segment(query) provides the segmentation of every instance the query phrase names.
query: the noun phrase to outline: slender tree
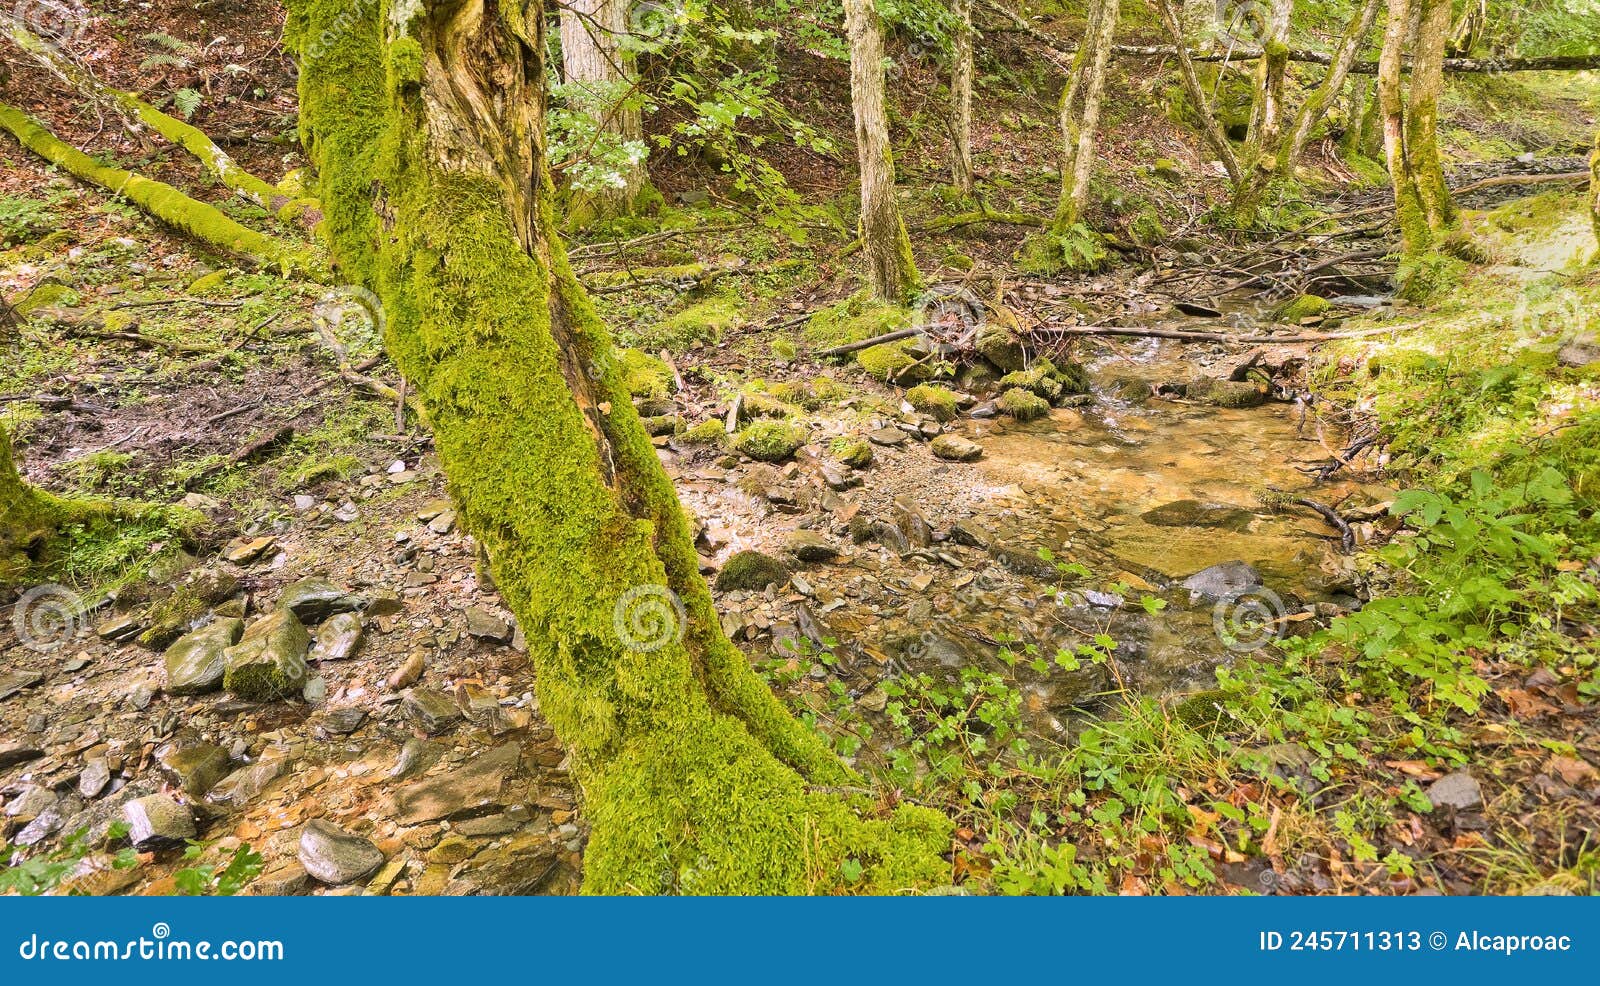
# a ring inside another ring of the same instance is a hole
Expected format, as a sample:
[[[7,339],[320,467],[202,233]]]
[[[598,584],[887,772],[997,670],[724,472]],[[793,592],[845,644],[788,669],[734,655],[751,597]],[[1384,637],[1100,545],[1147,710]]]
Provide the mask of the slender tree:
[[[1384,153],[1391,177],[1404,254],[1415,256],[1431,249],[1439,233],[1454,219],[1454,211],[1444,179],[1437,141],[1438,98],[1443,86],[1443,55],[1450,18],[1450,0],[1415,0],[1388,0],[1388,17],[1379,65],[1377,88],[1382,122]],[[1405,83],[1403,60],[1407,39],[1415,33],[1409,85]]]
[[[874,297],[894,304],[907,302],[919,287],[920,277],[896,197],[894,164],[889,140],[882,32],[874,0],[843,0],[851,54],[851,89],[859,165],[861,202],[860,237]]]
[[[970,196],[974,189],[974,177],[971,142],[972,120],[972,102],[974,71],[972,0],[952,0],[952,12],[956,21],[956,28],[952,43],[951,95],[950,112],[952,185],[964,196]]]
[[[1591,214],[1597,243],[1597,250],[1595,256],[1596,261],[1600,263],[1600,132],[1597,132],[1592,153],[1590,159],[1590,169],[1591,173],[1588,190]]]
[[[1356,17],[1352,20],[1333,55],[1331,68],[1320,85],[1307,96],[1279,150],[1278,172],[1284,176],[1290,175],[1318,121],[1344,90],[1351,68],[1365,44],[1383,0],[1365,0]],[[1347,133],[1354,133],[1358,143],[1361,125],[1360,110],[1364,104],[1365,83],[1355,87],[1357,93],[1353,98],[1354,111],[1348,114]]]
[[[429,411],[437,452],[465,525],[485,550],[495,582],[527,634],[543,710],[570,752],[592,830],[584,862],[586,890],[600,892],[798,892],[839,887],[838,866],[849,857],[867,866],[866,888],[883,890],[948,879],[948,824],[939,814],[904,806],[886,812],[847,792],[861,784],[808,729],[789,716],[721,631],[682,510],[631,403],[619,361],[555,234],[543,122],[545,5],[504,0],[290,0],[289,44],[300,52],[301,136],[318,171],[333,249],[345,275],[371,287],[384,303],[387,349]]]
[[[1106,76],[1119,14],[1119,0],[1092,0],[1083,43],[1073,60],[1071,75],[1060,99],[1059,114],[1063,145],[1061,176],[1062,186],[1054,223],[1056,233],[1062,233],[1080,221],[1086,201],[1095,153],[1095,144],[1103,102]]]
[[[629,30],[630,0],[566,0],[560,11],[562,69],[569,107],[594,119],[599,132],[621,146],[643,144],[642,118],[633,94],[634,76],[632,58],[622,43]],[[628,158],[616,161],[617,183],[602,189],[574,193],[568,209],[581,220],[592,215],[603,218],[632,213],[647,181],[643,159]]]

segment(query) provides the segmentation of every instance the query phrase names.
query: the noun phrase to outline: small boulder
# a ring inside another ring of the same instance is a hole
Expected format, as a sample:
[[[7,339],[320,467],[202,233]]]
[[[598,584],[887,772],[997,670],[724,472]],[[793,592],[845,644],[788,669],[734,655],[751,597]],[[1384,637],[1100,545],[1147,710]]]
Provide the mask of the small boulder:
[[[1181,587],[1189,590],[1192,603],[1211,603],[1262,586],[1261,576],[1253,567],[1241,561],[1228,561],[1205,569],[1180,582]]]
[[[1203,502],[1195,499],[1184,499],[1161,505],[1146,512],[1140,516],[1146,523],[1158,526],[1216,528],[1239,532],[1247,531],[1256,517],[1252,512],[1229,504]]]
[[[262,761],[232,772],[212,787],[206,796],[208,801],[219,804],[241,807],[253,801],[275,780],[288,770],[289,762],[287,758],[279,757]]]
[[[303,623],[318,623],[336,613],[350,612],[361,608],[362,600],[324,579],[306,577],[285,587],[279,597],[279,608],[289,610]]]
[[[309,659],[318,662],[350,659],[359,648],[364,638],[364,630],[361,616],[352,612],[335,614],[325,621],[316,631]]]
[[[1466,770],[1459,770],[1444,776],[1434,782],[1426,789],[1426,795],[1435,810],[1448,807],[1460,811],[1472,811],[1482,808],[1485,803],[1480,783]]]
[[[475,606],[465,610],[466,630],[470,636],[499,644],[510,643],[514,630],[512,624],[487,608]]]
[[[159,761],[162,772],[170,782],[193,798],[201,798],[229,773],[230,755],[222,747],[210,744],[198,744],[190,746],[172,748],[160,755]]]
[[[945,461],[970,462],[979,459],[983,454],[983,446],[955,434],[944,434],[935,438],[930,445],[930,450],[935,457]]]
[[[223,687],[226,649],[238,643],[243,630],[243,621],[238,619],[219,619],[178,639],[165,652],[164,661],[167,678],[165,690],[172,695],[192,695],[208,693]]]
[[[365,878],[381,866],[385,858],[382,852],[368,839],[349,833],[322,819],[316,819],[307,823],[302,831],[297,856],[300,863],[311,877],[325,884],[336,885],[348,884]]]
[[[225,651],[224,687],[239,698],[249,701],[269,701],[297,694],[302,690],[307,676],[306,659],[311,640],[306,628],[290,609],[280,609],[256,621],[247,628],[239,642]]]
[[[718,574],[715,585],[718,590],[760,590],[771,584],[781,584],[789,579],[789,574],[782,562],[773,557],[754,550],[745,550],[737,553],[730,558]]]
[[[181,846],[197,836],[197,829],[190,811],[168,795],[156,794],[129,801],[124,807],[124,818],[129,827],[128,836],[135,850],[142,852],[156,851]]]
[[[456,703],[447,695],[437,689],[424,687],[409,690],[403,694],[402,708],[407,718],[430,736],[442,733],[461,720],[462,714]]]
[[[837,548],[824,536],[812,530],[795,530],[785,539],[785,548],[799,560],[803,562],[826,562],[836,557],[839,553]]]

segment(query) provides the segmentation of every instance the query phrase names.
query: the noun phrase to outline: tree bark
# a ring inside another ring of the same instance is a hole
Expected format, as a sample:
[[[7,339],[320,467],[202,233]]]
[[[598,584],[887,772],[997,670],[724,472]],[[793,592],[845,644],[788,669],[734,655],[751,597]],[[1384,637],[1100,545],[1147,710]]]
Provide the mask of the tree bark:
[[[1119,0],[1095,0],[1090,8],[1084,43],[1073,60],[1072,75],[1063,93],[1060,106],[1060,121],[1063,145],[1063,157],[1061,170],[1062,188],[1054,223],[1057,232],[1065,231],[1081,220],[1092,172],[1099,119],[1102,111],[1106,76],[1119,13]]]
[[[972,102],[974,71],[972,11],[972,0],[953,0],[952,8],[957,24],[952,53],[950,122],[951,138],[951,165],[952,185],[965,197],[971,195],[974,189],[974,176],[971,141],[972,121]]]
[[[896,197],[894,165],[889,141],[883,45],[879,20],[873,0],[843,0],[851,52],[851,88],[859,164],[861,202],[860,235],[873,295],[880,300],[900,305],[908,301],[920,285],[920,277]]]
[[[1454,209],[1443,174],[1437,139],[1438,101],[1443,82],[1441,66],[1450,20],[1450,0],[1392,0],[1388,0],[1388,16],[1378,78],[1378,91],[1383,131],[1384,152],[1394,191],[1397,220],[1402,236],[1402,252],[1411,257],[1431,250],[1439,234],[1454,221]],[[1403,86],[1400,68],[1406,38],[1415,31],[1413,66],[1409,86]]]
[[[1383,0],[1364,0],[1362,8],[1349,26],[1333,56],[1333,63],[1323,81],[1305,100],[1296,116],[1295,121],[1279,151],[1278,172],[1284,175],[1290,175],[1318,121],[1343,91],[1356,57],[1365,44]],[[1365,101],[1357,99],[1355,111],[1348,114],[1347,131],[1357,134],[1354,140],[1358,143],[1361,124],[1360,111]],[[1357,87],[1358,93],[1365,95],[1364,84]]]
[[[1245,179],[1238,159],[1217,121],[1212,102],[1201,83],[1188,49],[1183,43],[1183,30],[1172,0],[1146,0],[1154,9],[1168,34],[1174,41],[1172,51],[1179,65],[1181,79],[1186,93],[1200,119],[1198,123],[1206,143],[1217,156],[1235,189],[1239,188]]]
[[[681,507],[631,404],[620,361],[553,232],[552,187],[543,157],[544,5],[475,0],[388,0],[352,8],[345,0],[291,0],[288,40],[301,54],[302,135],[319,173],[335,251],[344,271],[372,287],[384,304],[388,350],[430,413],[436,448],[464,523],[486,552],[496,584],[528,636],[542,709],[570,751],[592,833],[584,858],[585,888],[593,892],[786,893],[843,889],[839,863],[851,857],[867,866],[863,889],[886,890],[948,879],[948,822],[935,813],[903,806],[891,812],[809,787],[860,784],[813,733],[787,714],[720,629]]]
[[[1287,45],[1294,0],[1272,0],[1265,10],[1263,22],[1263,55],[1256,65],[1252,111],[1240,164],[1243,180],[1236,188],[1233,213],[1242,226],[1254,226],[1260,201],[1276,174],[1275,167],[1284,114],[1284,88],[1287,75],[1289,50]]]
[[[1590,177],[1588,191],[1592,219],[1597,245],[1595,256],[1595,261],[1600,264],[1600,131],[1597,132],[1590,160]]]
[[[623,142],[642,142],[643,136],[641,111],[631,102],[633,77],[631,59],[622,49],[620,40],[628,34],[630,0],[568,0],[559,13],[563,79],[569,87],[568,105],[594,118],[600,132]],[[621,186],[600,191],[574,194],[575,215],[592,212],[602,219],[631,213],[647,181],[643,160],[621,167]]]
[[[13,459],[9,438],[4,425],[0,422],[0,588],[14,587],[23,579],[34,562],[30,555],[53,534],[58,519],[52,501],[29,485],[23,480]]]

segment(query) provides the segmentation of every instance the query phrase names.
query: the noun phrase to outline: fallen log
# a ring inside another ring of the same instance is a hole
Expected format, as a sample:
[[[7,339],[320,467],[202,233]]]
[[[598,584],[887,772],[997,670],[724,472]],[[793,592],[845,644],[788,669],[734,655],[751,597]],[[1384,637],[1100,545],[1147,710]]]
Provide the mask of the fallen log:
[[[1319,342],[1370,337],[1408,330],[1416,327],[1421,323],[1410,323],[1405,325],[1378,327],[1339,333],[1298,333],[1291,335],[1238,334],[1221,332],[1190,331],[1152,327],[1090,326],[1042,326],[1031,330],[1032,333],[1065,336],[1118,336],[1160,338],[1189,342],[1216,342],[1230,344],[1281,344]]]

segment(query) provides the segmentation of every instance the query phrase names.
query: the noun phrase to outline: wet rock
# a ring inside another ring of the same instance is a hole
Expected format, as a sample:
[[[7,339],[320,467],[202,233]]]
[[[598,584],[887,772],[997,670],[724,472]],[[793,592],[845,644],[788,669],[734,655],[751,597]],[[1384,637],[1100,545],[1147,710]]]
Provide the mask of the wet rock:
[[[43,756],[43,751],[26,743],[16,742],[0,743],[0,771],[17,765],[28,762]]]
[[[139,637],[140,644],[152,648],[166,648],[204,618],[209,608],[230,600],[240,589],[240,579],[218,567],[209,567],[192,571],[150,608],[146,617],[148,628]]]
[[[1247,531],[1255,518],[1253,512],[1227,504],[1202,502],[1194,499],[1184,499],[1161,505],[1142,514],[1141,519],[1150,524],[1159,526],[1217,528],[1240,532]]]
[[[999,415],[1000,410],[998,402],[994,400],[985,400],[973,406],[969,413],[972,418],[982,420],[991,419]]]
[[[408,687],[420,680],[425,669],[426,656],[422,650],[410,652],[406,661],[390,675],[386,682],[391,691],[399,691]]]
[[[460,710],[450,697],[437,689],[424,687],[407,690],[402,697],[402,709],[407,718],[429,735],[437,735],[451,728],[462,718]]]
[[[278,608],[290,611],[303,623],[317,623],[337,613],[351,612],[361,608],[362,600],[324,579],[316,578],[305,578],[286,586],[279,597]]]
[[[168,795],[154,794],[130,801],[124,807],[124,818],[129,827],[128,837],[136,851],[146,852],[178,847],[197,836],[197,829],[191,812]]]
[[[1017,335],[1007,327],[992,322],[986,324],[980,329],[975,341],[975,347],[979,355],[1001,373],[1009,373],[1023,370],[1026,364],[1026,350]]]
[[[244,625],[240,619],[219,619],[207,626],[181,637],[167,649],[163,658],[167,677],[165,688],[170,695],[192,695],[208,693],[222,687],[225,669],[225,652],[240,640]]]
[[[228,751],[219,746],[208,744],[199,744],[166,750],[160,757],[159,761],[163,774],[176,786],[193,798],[203,797],[211,788],[228,774],[230,762]]]
[[[351,883],[369,876],[383,864],[385,856],[370,840],[347,832],[321,818],[306,823],[300,838],[297,857],[307,874],[326,885],[338,885]]]
[[[1434,810],[1447,807],[1460,811],[1472,811],[1482,808],[1484,804],[1483,792],[1478,781],[1467,770],[1460,770],[1447,775],[1432,783],[1425,792]]]
[[[30,670],[0,674],[0,702],[14,695],[43,681],[44,675]]]
[[[812,530],[796,530],[788,535],[785,540],[785,548],[799,560],[803,562],[826,562],[838,556],[838,549],[824,536]]]
[[[296,860],[282,863],[264,872],[250,885],[248,892],[255,896],[288,896],[302,894],[306,889],[310,878],[304,867]]]
[[[134,615],[125,615],[113,617],[99,624],[95,628],[96,635],[104,640],[115,642],[130,640],[139,634],[144,628],[144,622]]]
[[[1251,566],[1241,561],[1228,561],[1205,569],[1183,580],[1179,585],[1190,592],[1191,603],[1213,603],[1262,585],[1260,574]]]
[[[352,612],[336,614],[325,621],[315,633],[309,659],[314,662],[321,662],[345,660],[354,656],[364,639],[364,629],[361,616]]]
[[[894,447],[902,445],[909,441],[909,436],[903,431],[898,428],[890,426],[874,430],[867,435],[868,440],[874,444],[887,447]]]
[[[344,735],[355,732],[363,724],[367,717],[366,709],[356,706],[345,706],[330,710],[323,721],[323,726],[328,732],[339,735]]]
[[[895,500],[890,516],[909,544],[914,547],[927,547],[933,543],[933,529],[919,508],[907,498],[902,497]]]
[[[912,546],[905,533],[896,525],[886,520],[866,521],[866,530],[869,537],[893,551],[903,555],[909,552]]]
[[[508,743],[480,755],[455,770],[411,784],[397,792],[395,821],[401,825],[414,825],[445,819],[477,816],[502,811],[508,802],[501,794],[518,766],[520,747],[514,743]]]
[[[943,434],[934,439],[929,448],[935,457],[947,461],[966,462],[975,461],[983,455],[983,449],[981,445],[954,434]]]
[[[301,691],[307,676],[306,658],[310,643],[308,631],[290,609],[279,609],[250,625],[239,642],[225,651],[224,687],[239,698],[251,701],[269,701],[293,695]]]
[[[470,636],[503,645],[510,642],[513,632],[512,624],[487,608],[473,606],[465,610],[466,630]]]
[[[281,756],[242,768],[231,773],[211,788],[207,795],[207,800],[219,804],[242,807],[253,801],[274,781],[285,774],[289,767],[289,761]]]
[[[1017,574],[1045,580],[1054,580],[1058,574],[1053,561],[1047,561],[1039,556],[1039,549],[999,544],[991,547],[991,554],[1003,567]]]
[[[103,758],[96,758],[87,762],[79,776],[78,783],[79,794],[85,798],[94,798],[104,791],[111,779],[111,772],[108,762]]]
[[[722,591],[762,589],[771,584],[782,584],[788,580],[788,571],[781,561],[769,555],[753,550],[745,550],[730,557],[717,576],[715,587]]]

